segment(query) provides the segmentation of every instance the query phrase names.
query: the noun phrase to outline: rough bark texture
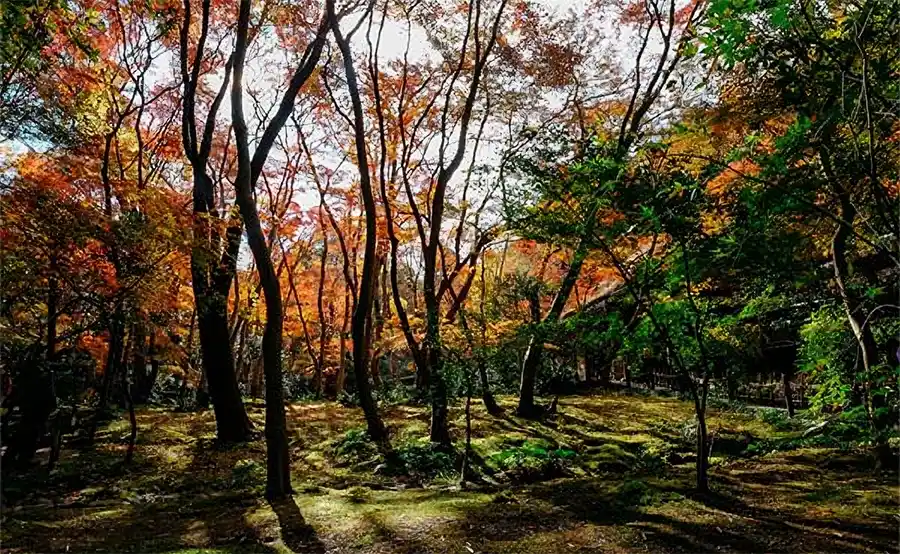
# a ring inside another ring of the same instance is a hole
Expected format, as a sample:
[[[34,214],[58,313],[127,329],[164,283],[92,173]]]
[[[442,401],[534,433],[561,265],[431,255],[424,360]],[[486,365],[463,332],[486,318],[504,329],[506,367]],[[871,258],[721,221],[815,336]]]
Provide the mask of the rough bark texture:
[[[205,297],[209,309],[201,304],[197,306],[197,323],[204,374],[209,396],[215,415],[218,440],[225,442],[242,442],[249,439],[252,429],[241,398],[231,350],[227,318],[223,303],[217,306],[211,306],[225,299],[216,294],[213,298]],[[196,296],[198,304],[204,300],[201,296]]]
[[[704,493],[709,492],[708,477],[708,462],[709,454],[708,431],[705,414],[705,406],[696,408],[696,415],[698,423],[697,432],[697,441],[696,445],[697,449],[696,472],[696,485],[699,492]]]

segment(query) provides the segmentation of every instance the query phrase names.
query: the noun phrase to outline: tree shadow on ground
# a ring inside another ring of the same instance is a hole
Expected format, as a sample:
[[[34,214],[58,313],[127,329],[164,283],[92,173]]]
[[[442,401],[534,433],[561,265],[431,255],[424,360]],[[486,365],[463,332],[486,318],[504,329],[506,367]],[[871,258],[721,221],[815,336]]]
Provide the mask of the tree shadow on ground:
[[[268,502],[278,518],[282,541],[287,547],[297,553],[324,554],[325,546],[319,539],[315,529],[307,523],[292,496],[284,499]]]
[[[795,513],[748,504],[727,490],[704,495],[694,494],[689,472],[667,481],[640,479],[640,485],[629,486],[630,479],[619,475],[620,486],[611,485],[609,479],[576,479],[538,484],[522,490],[515,501],[501,505],[479,506],[466,511],[460,528],[474,541],[531,541],[545,533],[560,533],[587,524],[610,530],[629,529],[619,547],[647,549],[653,552],[698,552],[702,551],[761,552],[858,552],[889,551],[896,547],[896,528],[887,524],[881,526],[845,521],[811,519]]]

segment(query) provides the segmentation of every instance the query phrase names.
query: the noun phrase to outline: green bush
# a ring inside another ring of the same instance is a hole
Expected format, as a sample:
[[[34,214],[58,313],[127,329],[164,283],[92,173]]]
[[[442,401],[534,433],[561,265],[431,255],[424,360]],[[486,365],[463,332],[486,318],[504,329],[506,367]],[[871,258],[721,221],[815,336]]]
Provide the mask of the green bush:
[[[497,466],[518,481],[525,482],[551,478],[566,474],[570,461],[575,457],[575,451],[564,449],[547,449],[544,444],[527,441],[520,446],[510,448],[494,454],[490,458]]]
[[[786,411],[775,408],[757,408],[757,415],[762,421],[778,430],[789,430],[795,427],[795,425],[789,417]]]
[[[364,503],[368,501],[371,497],[371,490],[365,487],[361,486],[355,486],[348,489],[346,493],[347,497],[350,502],[357,503]]]
[[[453,455],[428,442],[412,442],[399,446],[396,450],[397,459],[401,462],[406,473],[415,477],[430,479],[446,476],[454,471],[455,460]]]
[[[675,450],[674,446],[668,443],[656,439],[652,439],[646,443],[641,444],[636,456],[636,465],[638,469],[650,472],[658,472],[663,470],[669,463],[670,458]]]
[[[811,406],[815,411],[841,406],[849,400],[849,395],[854,378],[853,371],[856,349],[854,345],[855,341],[849,328],[846,317],[837,305],[825,306],[810,315],[810,320],[800,329],[801,343],[799,358],[801,367],[810,377],[810,381],[818,386],[815,394],[810,398]]]
[[[334,456],[340,463],[349,464],[360,463],[370,461],[379,454],[376,446],[371,440],[365,428],[356,428],[348,431],[341,437],[335,440],[331,446],[331,450]]]
[[[654,491],[642,481],[634,480],[626,480],[619,488],[619,497],[621,501],[628,505],[649,505],[654,503]]]
[[[677,426],[678,431],[679,445],[688,448],[696,448],[697,438],[697,421],[695,417],[691,417],[681,421]]]

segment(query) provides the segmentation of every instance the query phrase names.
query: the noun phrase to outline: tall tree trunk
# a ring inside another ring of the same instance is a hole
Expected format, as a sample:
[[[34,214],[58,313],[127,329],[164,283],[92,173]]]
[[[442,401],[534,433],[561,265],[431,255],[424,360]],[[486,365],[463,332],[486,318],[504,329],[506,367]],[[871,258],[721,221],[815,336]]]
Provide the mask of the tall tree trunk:
[[[203,129],[198,133],[196,119],[195,104],[204,53],[211,9],[211,0],[202,0],[201,30],[191,62],[189,41],[192,25],[191,2],[184,2],[183,19],[180,26],[180,63],[183,89],[182,100],[182,143],[193,172],[193,214],[191,260],[191,274],[203,371],[203,381],[207,384],[215,412],[218,438],[224,442],[243,442],[250,438],[252,427],[244,407],[238,387],[229,329],[227,307],[229,291],[235,274],[242,233],[242,225],[239,217],[230,218],[223,238],[218,226],[219,213],[215,197],[215,187],[207,171],[207,163],[211,151],[217,112],[227,91],[231,75],[233,58],[226,62],[224,79],[209,109]],[[205,405],[209,398],[198,388],[198,404]]]
[[[451,439],[448,426],[448,406],[447,389],[443,373],[443,356],[440,332],[439,300],[435,291],[437,244],[427,247],[425,254],[425,267],[423,293],[426,311],[426,326],[425,347],[427,364],[429,368],[430,376],[429,394],[431,403],[430,441],[448,449],[451,445]]]
[[[324,302],[327,258],[328,254],[328,237],[327,230],[324,219],[321,214],[324,209],[320,204],[320,224],[323,238],[323,245],[320,260],[318,292],[317,297],[317,305],[319,321],[319,339],[315,385],[316,395],[320,397],[324,394],[324,373],[326,366],[326,362],[325,358],[328,333],[328,323],[325,316]]]
[[[331,29],[340,50],[343,61],[348,90],[350,94],[353,114],[354,138],[357,164],[360,176],[360,187],[365,213],[365,239],[362,276],[359,282],[358,298],[351,322],[351,333],[353,340],[353,355],[354,373],[360,404],[364,412],[369,436],[386,452],[391,452],[387,430],[378,413],[369,382],[368,348],[369,344],[367,329],[371,314],[377,277],[376,272],[377,218],[376,207],[368,167],[362,106],[354,63],[349,43],[340,30],[338,19],[334,9],[333,0],[328,0],[327,6]]]
[[[708,449],[709,444],[708,439],[708,431],[705,410],[705,406],[696,408],[696,415],[698,424],[697,431],[697,441],[696,448],[697,452],[696,469],[696,484],[699,492],[704,493],[709,492],[708,475],[709,454]]]
[[[230,346],[230,336],[223,296],[213,292],[212,295],[196,296],[198,302],[206,302],[197,306],[197,324],[202,360],[202,365],[209,396],[215,415],[218,439],[223,442],[243,442],[250,438],[252,428],[243,403],[238,385],[234,360]]]
[[[384,324],[386,316],[389,312],[385,310],[387,289],[386,284],[386,256],[382,255],[377,258],[377,268],[376,273],[381,277],[376,277],[377,281],[376,286],[377,294],[373,304],[373,320],[371,324],[373,328],[372,334],[371,359],[371,370],[373,382],[377,387],[382,385],[381,373],[382,357],[381,341],[383,333]]]
[[[119,303],[116,307],[112,316],[109,328],[110,339],[102,382],[98,396],[97,407],[88,432],[88,442],[93,443],[100,420],[105,416],[116,378],[120,369],[122,355],[124,351],[125,330],[124,319],[124,307]]]
[[[348,326],[350,319],[350,306],[351,302],[350,297],[349,284],[345,285],[344,306],[341,331],[340,329],[339,346],[340,358],[338,363],[335,390],[335,397],[339,397],[345,389],[347,358],[348,349],[347,348],[347,340]]]
[[[127,378],[124,385],[126,402],[129,414],[130,429],[129,442],[127,448],[125,460],[125,464],[129,464],[132,462],[133,458],[137,435],[137,425],[134,402],[132,394],[132,384],[131,379]]]
[[[58,299],[59,295],[57,278],[55,273],[57,266],[55,255],[51,255],[51,274],[48,281],[47,318],[47,346],[45,359],[48,364],[50,392],[54,402],[55,412],[51,425],[51,447],[48,465],[48,472],[53,470],[60,456],[65,417],[57,401],[58,392],[56,385],[56,375],[54,363],[56,357],[58,325]]]
[[[471,442],[471,409],[472,387],[472,377],[469,369],[467,367],[466,372],[466,393],[465,416],[466,427],[465,428],[465,447],[461,467],[459,484],[461,488],[465,488],[469,475],[469,468],[472,451]]]
[[[252,190],[252,171],[247,127],[243,112],[243,97],[242,78],[248,40],[250,9],[250,0],[242,0],[240,4],[234,60],[234,80],[232,88],[232,120],[235,133],[238,158],[238,168],[235,183],[236,200],[245,224],[249,245],[256,264],[266,303],[266,322],[263,334],[262,351],[265,376],[266,404],[266,416],[265,431],[267,451],[267,477],[266,496],[271,500],[279,499],[291,494],[290,465],[283,394],[282,357],[282,302],[280,284],[273,264],[270,250],[263,232]],[[224,327],[227,335],[227,319]]]

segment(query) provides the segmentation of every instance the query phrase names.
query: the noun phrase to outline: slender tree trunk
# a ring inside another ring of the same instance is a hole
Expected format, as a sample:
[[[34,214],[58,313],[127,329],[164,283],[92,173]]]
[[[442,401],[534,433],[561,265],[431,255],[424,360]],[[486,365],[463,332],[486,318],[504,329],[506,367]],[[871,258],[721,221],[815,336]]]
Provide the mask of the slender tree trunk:
[[[465,488],[465,485],[469,477],[469,469],[472,449],[471,446],[471,408],[472,386],[472,377],[470,371],[466,368],[466,393],[465,416],[466,421],[465,436],[465,448],[461,467],[459,484],[461,488]]]
[[[426,250],[425,270],[423,291],[426,309],[426,327],[425,346],[427,363],[430,373],[430,381],[429,392],[431,404],[431,415],[430,440],[444,448],[450,448],[451,442],[448,425],[448,408],[447,389],[443,373],[443,357],[440,333],[439,301],[437,297],[435,288],[436,244]]]
[[[53,398],[56,413],[51,425],[51,447],[48,465],[48,472],[53,470],[59,458],[64,430],[64,416],[57,399],[56,374],[54,364],[57,346],[58,308],[58,283],[55,272],[57,267],[55,255],[51,257],[51,275],[48,281],[47,320],[47,339],[46,360],[48,364],[50,387],[50,394]]]
[[[347,358],[348,349],[347,348],[347,340],[348,326],[350,319],[350,297],[349,284],[346,284],[344,299],[344,311],[342,321],[342,325],[340,333],[340,359],[338,364],[335,391],[335,396],[338,397],[345,389]]]
[[[126,454],[125,461],[126,465],[132,463],[135,448],[137,433],[137,425],[134,402],[131,390],[132,386],[130,379],[126,379],[124,388],[126,401],[129,413],[130,429],[129,441]]]
[[[864,376],[863,390],[865,397],[865,404],[870,424],[878,437],[880,448],[886,445],[881,445],[885,420],[876,416],[877,408],[884,404],[883,394],[875,398],[873,394],[871,367],[877,363],[877,346],[869,326],[864,324],[863,314],[859,309],[860,303],[849,291],[846,281],[850,273],[847,252],[848,241],[853,235],[853,227],[857,214],[849,190],[839,181],[832,165],[831,155],[828,149],[823,147],[820,151],[820,157],[826,176],[830,181],[840,204],[839,223],[833,237],[831,246],[835,280],[848,321],[858,345],[859,359],[862,364]]]
[[[353,355],[354,373],[360,404],[364,412],[369,435],[386,453],[391,451],[387,430],[380,417],[370,388],[368,356],[369,339],[367,331],[372,309],[373,299],[377,278],[376,272],[377,218],[376,207],[368,167],[362,106],[354,63],[349,43],[342,34],[332,0],[328,0],[327,6],[331,29],[341,53],[353,110],[354,138],[358,168],[360,176],[360,188],[365,211],[365,239],[362,276],[359,282],[358,298],[351,322],[351,332],[353,340]]]
[[[704,493],[709,492],[708,475],[708,469],[709,455],[708,448],[709,444],[708,439],[708,433],[705,410],[705,406],[699,407],[696,407],[696,415],[698,424],[697,431],[696,485],[699,492]]]
[[[517,416],[530,418],[539,416],[539,411],[534,402],[534,389],[537,372],[540,366],[543,348],[544,336],[540,328],[535,333],[531,338],[523,361],[520,382],[519,401],[517,409]],[[554,324],[558,321],[576,283],[588,253],[587,242],[583,240],[574,253],[572,261],[556,295],[548,313],[540,324],[542,326]],[[593,225],[587,226],[593,229]]]
[[[120,369],[121,358],[124,350],[124,308],[119,304],[115,309],[109,329],[110,339],[106,362],[101,386],[98,397],[97,407],[88,432],[88,442],[93,443],[100,420],[105,416],[115,380]]]
[[[243,99],[242,78],[248,40],[250,0],[242,0],[240,4],[234,60],[234,79],[232,89],[232,117],[238,156],[238,168],[235,183],[236,201],[246,228],[248,242],[256,264],[266,303],[266,322],[263,334],[262,352],[265,376],[266,404],[266,418],[265,431],[267,451],[267,477],[266,496],[271,500],[279,499],[291,494],[290,465],[283,394],[282,355],[282,302],[280,284],[273,264],[270,250],[263,232],[252,188],[252,172],[247,125],[243,113]],[[224,326],[227,334],[227,319]]]
[[[323,240],[323,245],[320,260],[318,292],[317,297],[317,305],[319,321],[319,343],[316,372],[315,387],[317,396],[321,397],[324,393],[324,373],[326,366],[325,353],[326,355],[326,345],[328,334],[328,323],[326,320],[324,306],[324,300],[326,273],[326,268],[328,252],[328,236],[324,220],[321,216],[323,209],[320,205],[320,223]]]
[[[884,403],[883,395],[874,395],[871,368],[877,361],[877,346],[870,327],[865,324],[858,300],[849,291],[846,281],[849,274],[849,262],[847,258],[847,244],[853,232],[852,228],[857,214],[856,209],[852,202],[849,192],[833,179],[833,184],[840,202],[840,218],[843,223],[838,225],[832,240],[832,257],[834,269],[835,282],[841,298],[848,322],[858,345],[859,359],[862,365],[864,377],[863,388],[866,409],[870,424],[879,438],[879,447],[883,448],[882,432],[886,426],[885,418],[877,415],[878,410]],[[829,156],[824,155],[822,159],[828,173],[832,175]]]

